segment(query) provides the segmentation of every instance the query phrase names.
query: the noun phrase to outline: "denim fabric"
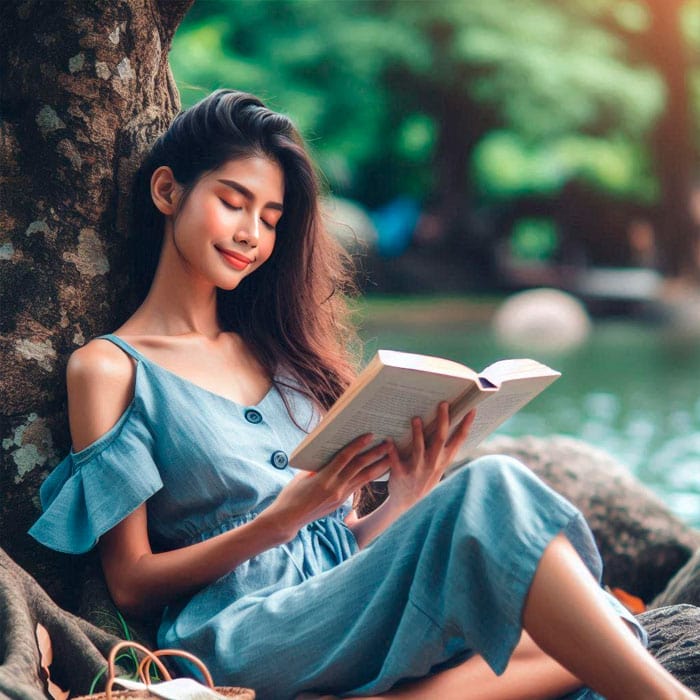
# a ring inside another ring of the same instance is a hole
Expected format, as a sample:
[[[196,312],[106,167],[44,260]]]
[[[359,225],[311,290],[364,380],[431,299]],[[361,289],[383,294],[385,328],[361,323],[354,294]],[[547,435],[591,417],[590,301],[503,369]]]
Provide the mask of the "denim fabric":
[[[349,695],[379,693],[406,679],[422,677],[449,661],[479,652],[497,673],[502,672],[519,638],[523,603],[542,551],[557,533],[564,531],[594,575],[600,579],[601,562],[588,527],[576,509],[537,479],[528,469],[508,457],[488,457],[459,469],[361,552],[343,520],[347,506],[303,528],[290,543],[262,552],[189,598],[167,607],[159,631],[159,646],[184,648],[201,657],[220,685],[244,685],[255,688],[260,699],[284,700],[305,689]],[[255,407],[243,406],[204,389],[149,361],[117,336],[105,336],[137,360],[134,396],[128,409],[112,429],[89,447],[69,455],[51,474],[40,491],[44,513],[29,532],[41,542],[62,552],[88,551],[105,532],[148,499],[148,533],[155,550],[166,550],[203,540],[247,522],[268,506],[296,471],[290,466],[276,468],[272,456],[281,451],[288,455],[318,418],[312,404],[297,391],[272,389]],[[290,418],[280,391],[284,391],[298,425]],[[593,694],[570,696],[592,700]]]

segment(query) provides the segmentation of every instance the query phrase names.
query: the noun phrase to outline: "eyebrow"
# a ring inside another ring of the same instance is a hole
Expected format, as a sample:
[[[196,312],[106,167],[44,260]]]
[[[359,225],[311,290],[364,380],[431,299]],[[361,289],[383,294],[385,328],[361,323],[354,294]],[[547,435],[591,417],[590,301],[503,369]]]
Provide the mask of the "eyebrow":
[[[228,179],[218,179],[219,182],[238,192],[247,199],[253,201],[255,197],[251,190],[236,181]],[[281,203],[271,201],[266,203],[263,207],[274,209],[279,211],[283,211],[283,207]]]

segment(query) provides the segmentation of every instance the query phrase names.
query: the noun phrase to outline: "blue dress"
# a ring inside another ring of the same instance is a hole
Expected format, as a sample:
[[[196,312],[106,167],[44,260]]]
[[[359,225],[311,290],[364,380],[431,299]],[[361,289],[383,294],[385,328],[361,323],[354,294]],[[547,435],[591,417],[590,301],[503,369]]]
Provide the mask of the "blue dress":
[[[520,621],[525,597],[543,549],[557,533],[564,531],[595,576],[600,578],[601,562],[588,527],[579,512],[516,461],[505,457],[486,457],[458,470],[360,552],[344,520],[348,505],[302,528],[291,542],[262,552],[190,597],[179,599],[165,609],[158,633],[158,646],[185,648],[204,660],[218,684],[253,687],[261,700],[285,700],[304,690],[344,694],[374,694],[480,653],[497,674],[503,671],[521,633]],[[117,336],[104,336],[136,360],[135,396],[115,426],[88,447],[68,455],[51,473],[40,490],[44,512],[29,532],[43,544],[61,552],[82,553],[93,548],[102,535],[147,500],[149,538],[155,552],[199,542],[251,520],[269,505],[295,472],[286,458],[319,417],[310,401],[294,390],[273,387],[258,404],[246,407],[205,389],[153,363]],[[618,612],[636,625],[636,620],[601,590]],[[575,697],[597,697],[585,689]],[[290,420],[285,398],[296,420]]]

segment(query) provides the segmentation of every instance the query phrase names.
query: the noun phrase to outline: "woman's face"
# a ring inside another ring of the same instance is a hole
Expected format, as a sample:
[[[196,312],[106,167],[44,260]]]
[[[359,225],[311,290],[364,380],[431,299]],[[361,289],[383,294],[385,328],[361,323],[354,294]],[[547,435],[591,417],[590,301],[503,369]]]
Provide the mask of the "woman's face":
[[[217,287],[228,290],[236,288],[241,281],[268,260],[274,248],[277,224],[282,215],[284,196],[284,175],[278,164],[264,157],[252,157],[228,162],[216,170],[201,177],[189,194],[173,219],[172,238],[176,251],[189,269]]]

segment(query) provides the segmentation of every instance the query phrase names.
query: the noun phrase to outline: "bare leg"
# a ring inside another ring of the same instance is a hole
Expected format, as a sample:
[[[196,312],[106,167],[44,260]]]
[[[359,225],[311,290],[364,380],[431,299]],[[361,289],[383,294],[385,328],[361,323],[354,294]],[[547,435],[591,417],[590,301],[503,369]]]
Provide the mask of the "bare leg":
[[[464,663],[428,678],[423,678],[377,696],[357,700],[425,700],[438,697],[442,700],[540,700],[558,697],[585,684],[610,700],[690,700],[698,697],[667,672],[644,648],[601,596],[599,587],[566,537],[559,534],[547,547],[538,567],[525,603],[523,623],[531,638],[525,633],[503,675],[497,677],[480,656],[475,656]],[[322,698],[330,700],[332,696],[303,695],[298,698]]]
[[[559,535],[547,547],[537,569],[524,607],[523,622],[525,628],[540,647],[592,688],[609,700],[643,700],[690,699],[698,697],[675,679],[634,639],[627,626],[611,609],[600,594],[600,589],[572,546],[564,535]]]
[[[581,686],[581,682],[569,673],[538,647],[528,635],[524,634],[515,650],[505,671],[501,676],[497,676],[480,656],[474,656],[461,664],[429,677],[414,681],[378,696],[366,697],[357,700],[447,700],[545,700],[556,698]],[[302,694],[296,700],[333,700],[333,696]]]
[[[464,663],[436,675],[415,681],[381,695],[357,700],[431,700],[438,697],[442,700],[545,700],[558,697],[584,684],[611,700],[691,700],[698,697],[674,678],[647,652],[601,596],[599,587],[566,537],[560,534],[547,547],[537,569],[524,606],[523,623],[528,633],[521,639],[504,674],[496,676],[480,656],[475,656]],[[316,698],[330,700],[334,697],[303,694],[297,700]]]

